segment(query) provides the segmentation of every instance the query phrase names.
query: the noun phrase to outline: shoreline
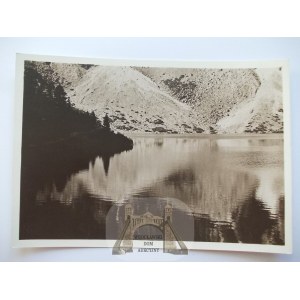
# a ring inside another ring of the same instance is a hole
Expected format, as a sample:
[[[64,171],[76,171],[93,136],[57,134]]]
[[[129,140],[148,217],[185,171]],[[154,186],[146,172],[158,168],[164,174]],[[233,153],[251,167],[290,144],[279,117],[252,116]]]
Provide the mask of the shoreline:
[[[190,138],[211,139],[241,139],[245,138],[246,139],[250,138],[263,139],[280,139],[278,138],[284,139],[284,134],[282,133],[278,133],[258,134],[252,134],[248,133],[244,134],[199,134],[195,133],[187,134],[169,134],[161,133],[163,134],[157,133],[136,133],[132,132],[128,133],[122,132],[121,134],[129,138]]]

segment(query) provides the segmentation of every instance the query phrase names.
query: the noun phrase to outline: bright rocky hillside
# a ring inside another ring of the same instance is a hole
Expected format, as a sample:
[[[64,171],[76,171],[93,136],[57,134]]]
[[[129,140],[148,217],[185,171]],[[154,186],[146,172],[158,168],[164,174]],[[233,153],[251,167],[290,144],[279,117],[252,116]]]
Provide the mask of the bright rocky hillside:
[[[74,106],[85,111],[94,111],[97,117],[101,120],[107,112],[111,122],[111,127],[115,130],[123,132],[194,133],[241,133],[245,132],[262,133],[279,133],[283,131],[282,82],[280,69],[191,69],[100,66],[48,63],[34,62],[32,64],[44,78],[62,86],[65,90]]]

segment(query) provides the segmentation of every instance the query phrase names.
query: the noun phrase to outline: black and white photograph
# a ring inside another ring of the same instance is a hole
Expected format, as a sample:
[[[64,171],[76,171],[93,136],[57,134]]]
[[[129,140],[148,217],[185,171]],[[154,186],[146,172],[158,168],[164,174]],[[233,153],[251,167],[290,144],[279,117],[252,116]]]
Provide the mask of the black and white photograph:
[[[291,249],[291,217],[289,143],[289,129],[287,118],[289,111],[287,64],[283,62],[217,62],[213,63],[154,61],[130,61],[25,55],[18,54],[17,70],[18,140],[16,144],[15,183],[15,247],[62,246],[113,247],[119,239],[127,239],[127,247],[132,248],[134,240],[163,240],[168,235],[188,249],[226,250],[289,253]],[[128,217],[135,223],[126,222]],[[163,227],[167,222],[169,230]]]

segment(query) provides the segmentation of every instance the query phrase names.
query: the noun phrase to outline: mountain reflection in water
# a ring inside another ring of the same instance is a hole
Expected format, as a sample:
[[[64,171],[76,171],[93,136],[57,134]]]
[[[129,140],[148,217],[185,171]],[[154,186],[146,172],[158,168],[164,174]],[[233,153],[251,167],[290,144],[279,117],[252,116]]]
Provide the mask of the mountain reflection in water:
[[[36,188],[32,203],[32,218],[23,224],[27,229],[23,238],[106,239],[106,216],[111,207],[116,203],[120,206],[135,198],[150,199],[154,197],[179,199],[190,209],[194,220],[194,237],[190,236],[181,230],[181,237],[185,240],[216,242],[233,242],[267,244],[284,244],[284,190],[283,167],[283,140],[279,138],[232,138],[171,137],[135,137],[133,150],[109,157],[98,157],[90,162],[87,168],[75,173],[71,174],[63,188],[58,188],[52,179]],[[177,209],[177,214],[187,215],[191,213]],[[116,223],[122,223],[116,214]],[[26,192],[21,197],[26,198]]]

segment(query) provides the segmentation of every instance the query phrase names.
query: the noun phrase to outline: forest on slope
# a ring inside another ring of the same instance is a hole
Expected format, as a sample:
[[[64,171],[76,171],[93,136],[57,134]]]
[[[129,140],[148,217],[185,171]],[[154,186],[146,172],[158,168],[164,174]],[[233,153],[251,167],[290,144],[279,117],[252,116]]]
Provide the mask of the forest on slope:
[[[71,102],[60,82],[54,82],[46,80],[33,66],[31,62],[26,62],[24,75],[23,120],[23,146],[39,146],[52,144],[67,140],[73,141],[86,138],[91,136],[97,139],[98,147],[102,150],[112,150],[117,147],[117,143],[124,143],[124,150],[132,145],[132,141],[120,134],[113,133],[109,128],[109,124],[104,125],[94,112],[89,112],[78,109]],[[101,143],[101,138],[106,138]]]

